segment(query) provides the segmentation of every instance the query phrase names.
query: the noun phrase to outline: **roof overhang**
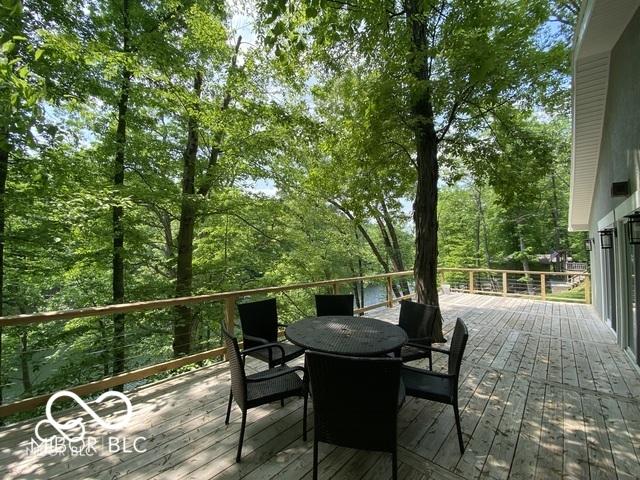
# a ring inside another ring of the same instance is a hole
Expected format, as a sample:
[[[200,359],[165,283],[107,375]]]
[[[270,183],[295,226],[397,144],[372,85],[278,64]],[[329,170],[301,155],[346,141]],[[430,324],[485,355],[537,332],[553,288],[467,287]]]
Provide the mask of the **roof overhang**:
[[[571,179],[570,186],[569,231],[588,230],[601,145],[608,87],[610,55],[613,48],[636,11],[640,5],[640,0],[584,0],[580,12],[574,43],[572,92],[573,96]]]

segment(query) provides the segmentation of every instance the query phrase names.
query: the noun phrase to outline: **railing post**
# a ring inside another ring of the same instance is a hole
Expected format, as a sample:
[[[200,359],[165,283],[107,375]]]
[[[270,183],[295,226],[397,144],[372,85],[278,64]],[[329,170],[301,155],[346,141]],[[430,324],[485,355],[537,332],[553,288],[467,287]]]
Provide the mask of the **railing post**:
[[[506,298],[508,291],[508,273],[506,272],[502,272],[502,296],[505,296]]]
[[[226,297],[224,300],[224,314],[225,318],[224,321],[225,327],[233,336],[235,329],[235,305],[236,297]],[[224,360],[227,360],[226,350],[225,349]]]
[[[335,281],[332,285],[333,294],[336,295],[338,294],[338,283],[336,282]]]
[[[542,300],[546,300],[546,275],[543,273],[540,274],[541,290],[541,298]]]
[[[584,283],[585,295],[585,303],[587,304],[591,304],[591,283],[590,276],[588,275],[586,276],[585,277]]]
[[[441,286],[446,283],[445,274],[445,272],[444,271],[440,271],[441,282]]]
[[[387,283],[386,282],[387,300],[387,307],[391,308],[393,305],[393,287],[391,275],[386,277]]]
[[[236,297],[231,297],[225,298],[224,303],[225,325],[228,331],[233,334],[235,327],[235,307]]]
[[[474,293],[474,273],[475,272],[471,271],[469,273],[469,293]]]

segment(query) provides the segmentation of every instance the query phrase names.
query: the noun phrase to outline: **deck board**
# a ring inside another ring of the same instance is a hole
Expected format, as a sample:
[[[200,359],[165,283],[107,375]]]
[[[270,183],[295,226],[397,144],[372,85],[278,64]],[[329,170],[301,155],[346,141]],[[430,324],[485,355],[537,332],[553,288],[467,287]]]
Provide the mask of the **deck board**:
[[[409,397],[398,415],[399,477],[410,480],[443,479],[570,478],[636,478],[640,469],[640,372],[615,342],[613,334],[589,306],[538,301],[529,299],[455,293],[441,297],[445,336],[450,337],[456,317],[464,318],[471,333],[461,371],[459,402],[466,453],[459,455],[452,407]],[[241,417],[237,408],[233,408],[230,426],[223,425],[230,378],[226,364],[218,364],[129,392],[134,408],[134,421],[118,435],[127,437],[146,436],[146,453],[115,454],[100,445],[95,456],[41,457],[27,455],[25,449],[32,436],[36,419],[0,429],[0,478],[68,479],[87,478],[165,479],[200,478],[257,480],[262,479],[298,480],[311,478],[313,423],[309,413],[309,440],[301,441],[302,402],[298,398],[257,408],[249,412],[242,463],[234,463]],[[337,480],[366,479],[382,480],[390,478],[390,455],[320,445],[320,478]],[[369,315],[396,323],[398,307],[373,311]],[[113,404],[95,407],[101,416],[117,415],[120,409]],[[440,354],[434,358],[434,369],[446,369],[446,358]],[[88,416],[71,411],[59,415],[66,419]],[[251,358],[247,365],[253,372],[263,366]]]
[[[523,417],[516,447],[510,466],[510,478],[517,479],[529,479],[534,477],[539,457],[538,452],[540,441],[544,403],[545,386],[541,383],[535,382],[530,383]]]
[[[588,451],[584,419],[580,395],[576,392],[569,390],[563,391],[564,431],[564,447],[563,470],[563,476],[568,478],[583,479],[589,478],[589,472]]]

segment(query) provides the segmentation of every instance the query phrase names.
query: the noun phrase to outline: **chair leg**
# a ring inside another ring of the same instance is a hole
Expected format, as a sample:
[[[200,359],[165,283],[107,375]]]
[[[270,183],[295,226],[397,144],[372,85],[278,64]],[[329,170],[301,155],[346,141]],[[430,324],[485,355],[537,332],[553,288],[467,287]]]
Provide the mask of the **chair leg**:
[[[433,370],[432,365],[432,356],[430,352],[428,357],[429,363],[429,370],[431,371]]]
[[[313,458],[313,480],[317,480],[318,476],[318,442],[314,437]]]
[[[230,420],[230,415],[232,404],[233,397],[233,393],[231,389],[230,388],[228,405],[227,412],[225,422],[226,425],[228,425]]]
[[[239,441],[237,454],[236,458],[236,462],[239,463],[241,459],[241,455],[245,430],[247,411],[246,413],[246,409],[242,414],[242,421]]]
[[[303,441],[306,442],[307,440],[307,420],[308,398],[308,394],[305,390],[304,398],[303,417]]]
[[[281,399],[281,407],[284,407],[284,399],[285,398]]]
[[[463,441],[461,428],[459,412],[457,403],[457,399],[453,405],[453,406],[456,424],[458,436],[459,444],[461,455],[463,454],[465,449]]]
[[[393,480],[397,480],[398,479],[397,474],[397,447],[392,453],[392,478]]]

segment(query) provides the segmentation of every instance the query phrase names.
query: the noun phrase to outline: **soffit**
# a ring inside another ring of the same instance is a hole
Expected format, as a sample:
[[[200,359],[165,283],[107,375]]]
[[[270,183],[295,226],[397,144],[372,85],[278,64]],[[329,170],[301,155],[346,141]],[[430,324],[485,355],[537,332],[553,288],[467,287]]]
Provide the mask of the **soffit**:
[[[608,87],[610,55],[613,48],[640,4],[640,0],[586,0],[582,6],[574,47],[572,92],[573,96],[571,181],[570,191],[569,226],[570,231],[588,230],[600,153]]]

